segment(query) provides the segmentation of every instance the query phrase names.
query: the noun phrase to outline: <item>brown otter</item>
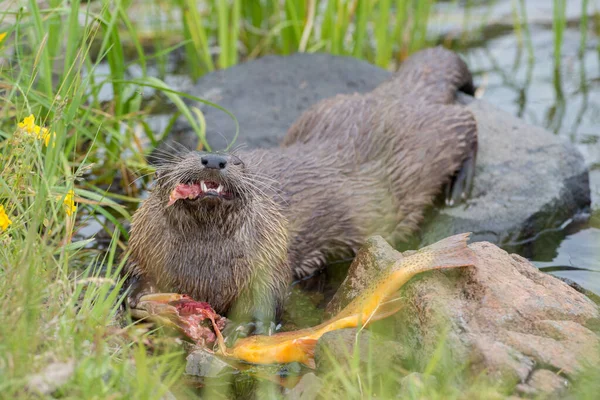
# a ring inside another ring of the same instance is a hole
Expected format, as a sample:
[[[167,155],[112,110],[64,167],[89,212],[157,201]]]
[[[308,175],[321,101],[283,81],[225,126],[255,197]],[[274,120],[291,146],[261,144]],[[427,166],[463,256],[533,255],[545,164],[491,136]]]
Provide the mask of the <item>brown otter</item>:
[[[157,169],[156,186],[133,218],[127,268],[133,288],[128,301],[134,306],[140,295],[155,290],[180,292],[211,304],[218,313],[263,320],[275,317],[281,309],[287,286],[293,277],[303,277],[321,268],[327,259],[354,253],[369,235],[378,234],[393,242],[405,239],[416,230],[425,210],[446,184],[453,183],[447,197],[454,202],[463,195],[472,177],[477,144],[476,123],[471,113],[462,107],[453,105],[458,90],[473,94],[472,77],[465,63],[455,54],[440,47],[419,52],[406,61],[392,78],[368,94],[342,95],[322,101],[305,112],[290,128],[280,148],[243,151],[230,154],[193,152],[177,156]]]

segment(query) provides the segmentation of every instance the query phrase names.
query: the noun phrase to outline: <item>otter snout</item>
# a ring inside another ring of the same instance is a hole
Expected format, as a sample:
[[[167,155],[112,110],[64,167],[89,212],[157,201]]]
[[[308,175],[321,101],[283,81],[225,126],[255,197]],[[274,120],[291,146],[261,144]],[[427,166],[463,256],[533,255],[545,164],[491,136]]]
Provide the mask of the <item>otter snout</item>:
[[[210,169],[222,170],[226,168],[228,162],[227,157],[219,154],[206,154],[201,157],[201,162],[204,167]]]
[[[161,193],[163,201],[167,201],[166,206],[169,207],[177,202],[195,207],[204,204],[214,205],[224,201],[228,204],[236,200],[244,200],[240,187],[245,183],[245,167],[242,161],[236,156],[231,154],[199,152],[190,152],[176,163],[162,165],[158,175],[163,189]]]

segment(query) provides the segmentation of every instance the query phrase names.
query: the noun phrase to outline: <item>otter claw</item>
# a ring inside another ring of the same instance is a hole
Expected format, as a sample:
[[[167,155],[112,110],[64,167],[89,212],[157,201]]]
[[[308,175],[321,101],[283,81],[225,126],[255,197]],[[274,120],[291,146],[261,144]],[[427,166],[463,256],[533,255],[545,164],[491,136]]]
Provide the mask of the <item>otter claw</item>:
[[[445,192],[445,205],[451,207],[457,205],[466,201],[473,185],[473,181],[475,170],[476,149],[472,149],[469,153],[467,158],[463,162],[460,168],[452,178],[451,182],[446,185]]]

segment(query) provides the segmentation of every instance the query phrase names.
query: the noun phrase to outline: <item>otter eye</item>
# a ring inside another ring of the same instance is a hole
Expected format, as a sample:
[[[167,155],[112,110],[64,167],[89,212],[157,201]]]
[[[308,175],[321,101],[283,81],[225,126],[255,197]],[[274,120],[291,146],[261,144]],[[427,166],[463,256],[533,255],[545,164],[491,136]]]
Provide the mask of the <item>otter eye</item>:
[[[235,156],[231,156],[231,163],[234,165],[241,165],[243,164],[241,160],[240,158],[239,160],[239,158]]]

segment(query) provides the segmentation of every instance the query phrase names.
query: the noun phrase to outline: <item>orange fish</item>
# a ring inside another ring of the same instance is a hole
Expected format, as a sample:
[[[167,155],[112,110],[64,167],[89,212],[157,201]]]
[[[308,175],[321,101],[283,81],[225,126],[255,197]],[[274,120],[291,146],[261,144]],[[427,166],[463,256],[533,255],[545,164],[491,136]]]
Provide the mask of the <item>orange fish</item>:
[[[221,336],[217,334],[220,347],[219,353],[226,356],[251,363],[262,364],[300,362],[314,369],[314,350],[318,339],[324,334],[334,330],[352,327],[365,326],[374,321],[390,316],[401,308],[401,302],[394,296],[399,289],[416,274],[431,270],[475,265],[476,255],[466,246],[470,232],[449,237],[429,246],[423,248],[408,257],[400,259],[379,274],[368,287],[339,313],[327,321],[317,326],[296,331],[278,333],[271,336],[258,335],[238,340],[232,348],[226,348]]]

